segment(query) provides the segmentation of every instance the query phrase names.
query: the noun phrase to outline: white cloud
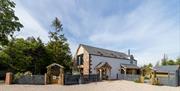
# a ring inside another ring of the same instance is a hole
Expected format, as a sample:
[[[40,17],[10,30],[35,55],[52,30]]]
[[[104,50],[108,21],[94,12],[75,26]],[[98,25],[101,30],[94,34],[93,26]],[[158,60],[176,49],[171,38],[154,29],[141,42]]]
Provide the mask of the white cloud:
[[[96,32],[89,37],[90,41],[96,44],[101,45],[109,44],[109,48],[113,48],[110,46],[115,45],[120,45],[118,46],[129,45],[125,48],[132,47],[133,49],[139,49],[133,54],[137,55],[135,57],[139,60],[139,64],[153,63],[154,64],[159,60],[160,60],[163,54],[166,53],[168,54],[174,59],[180,55],[180,38],[179,40],[180,33],[179,29],[180,29],[175,18],[172,16],[167,17],[166,15],[168,8],[163,6],[162,3],[158,2],[145,2],[136,9],[126,15],[122,22],[120,21],[123,17],[112,16],[107,18],[100,22],[101,23],[102,21],[102,25],[100,25],[101,29],[99,30],[106,30],[103,32]],[[133,46],[136,46],[136,48],[133,48]],[[121,23],[124,22],[124,24]]]
[[[104,17],[102,13],[107,9],[113,7],[108,3],[103,2],[99,5],[103,8],[98,8],[98,3],[95,8],[95,6],[90,6],[95,2],[89,4],[85,3],[80,3],[80,1],[72,1],[62,0],[55,2],[40,0],[32,4],[32,1],[23,1],[26,2],[22,5],[18,2],[17,4],[16,13],[25,27],[20,33],[19,36],[27,37],[28,36],[36,36],[36,37],[40,36],[44,41],[48,41],[48,34],[46,30],[40,25],[45,23],[44,22],[36,21],[37,17],[40,20],[46,19],[48,24],[52,17],[59,16],[62,21],[64,29],[70,33],[68,39],[70,43],[70,47],[73,54],[74,54],[76,50],[79,43],[88,43],[88,44],[104,48],[112,49],[117,50],[123,50],[132,49],[132,52],[138,60],[138,64],[145,64],[150,62],[154,64],[162,57],[163,53],[165,53],[172,57],[169,58],[174,58],[180,55],[180,33],[180,29],[179,22],[176,15],[169,15],[172,11],[169,7],[169,5],[165,4],[166,2],[159,0],[155,1],[147,0],[139,4],[130,11],[124,9],[122,3],[122,7],[117,7],[121,10],[120,13],[116,12],[108,15],[109,16]],[[176,10],[176,14],[180,15]],[[36,16],[36,20],[32,15]],[[27,6],[29,10],[26,10]],[[27,2],[29,4],[26,6]],[[110,11],[106,13],[111,13]],[[121,12],[124,10],[125,12]],[[172,9],[175,10],[175,8]]]
[[[37,38],[38,37],[39,37],[44,41],[42,42],[47,42],[48,40],[48,31],[47,33],[46,29],[43,28],[39,22],[30,15],[26,9],[22,6],[20,2],[16,2],[17,6],[16,4],[15,13],[18,17],[19,17],[20,21],[23,25],[24,26],[21,30],[20,32],[16,32],[15,36],[24,38],[31,37],[33,36]]]

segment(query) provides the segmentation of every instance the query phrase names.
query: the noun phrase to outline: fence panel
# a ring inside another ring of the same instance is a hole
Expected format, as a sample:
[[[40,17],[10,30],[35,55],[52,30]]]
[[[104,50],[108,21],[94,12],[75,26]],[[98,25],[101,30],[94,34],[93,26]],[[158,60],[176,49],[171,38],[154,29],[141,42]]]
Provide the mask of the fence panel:
[[[15,83],[18,84],[30,84],[43,85],[45,83],[44,80],[44,75],[34,75],[30,76],[29,75],[25,76],[20,77],[22,78],[16,79]]]
[[[66,85],[79,84],[79,81],[80,75],[65,75],[64,80],[64,84]]]
[[[121,74],[119,77],[119,79],[132,81],[138,80],[140,77],[140,75],[128,74]]]
[[[92,75],[81,75],[83,76],[77,75],[65,75],[64,79],[65,77],[64,81],[65,85],[79,84],[89,83],[90,82],[95,82],[99,81],[99,75],[95,74],[90,74]]]

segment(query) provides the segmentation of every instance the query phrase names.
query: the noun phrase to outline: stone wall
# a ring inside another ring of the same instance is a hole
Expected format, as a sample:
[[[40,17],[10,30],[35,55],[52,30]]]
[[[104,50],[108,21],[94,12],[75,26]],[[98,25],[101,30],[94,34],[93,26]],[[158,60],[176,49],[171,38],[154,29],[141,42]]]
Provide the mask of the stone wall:
[[[31,75],[33,76],[26,75],[28,76],[23,76],[16,80],[15,79],[15,84],[32,84],[41,85],[45,84],[45,80],[44,75]]]
[[[84,49],[83,61],[84,59],[83,68],[83,73],[84,75],[88,75],[90,70],[90,66],[89,53],[85,50]]]

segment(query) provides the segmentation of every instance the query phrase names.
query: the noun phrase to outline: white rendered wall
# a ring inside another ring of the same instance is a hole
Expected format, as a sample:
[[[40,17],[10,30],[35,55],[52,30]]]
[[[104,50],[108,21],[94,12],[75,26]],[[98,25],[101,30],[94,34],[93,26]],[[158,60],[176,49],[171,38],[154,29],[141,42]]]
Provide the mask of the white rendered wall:
[[[91,68],[92,68],[91,71],[92,69],[92,74],[96,74],[95,66],[101,62],[108,62],[108,64],[112,67],[111,71],[111,75],[109,76],[111,80],[112,79],[116,79],[117,77],[117,73],[119,76],[120,72],[119,70],[120,68],[120,64],[130,64],[130,60],[122,59],[112,58],[100,56],[91,55],[91,65],[92,63]]]

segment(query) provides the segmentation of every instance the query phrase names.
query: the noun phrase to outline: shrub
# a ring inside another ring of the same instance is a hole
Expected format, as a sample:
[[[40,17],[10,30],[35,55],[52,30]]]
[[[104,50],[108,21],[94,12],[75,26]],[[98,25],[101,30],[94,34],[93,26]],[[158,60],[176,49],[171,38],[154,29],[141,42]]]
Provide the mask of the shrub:
[[[159,78],[152,78],[151,80],[151,84],[154,85],[160,85],[160,83],[158,79]]]
[[[144,77],[142,76],[140,76],[138,80],[137,78],[134,82],[139,83],[144,83]]]
[[[13,83],[17,83],[15,82],[20,78],[24,76],[24,74],[20,72],[16,73],[14,76]]]
[[[140,83],[141,83],[139,79],[138,79],[133,82]]]
[[[27,70],[24,74],[24,76],[32,76],[32,72],[28,71]]]

